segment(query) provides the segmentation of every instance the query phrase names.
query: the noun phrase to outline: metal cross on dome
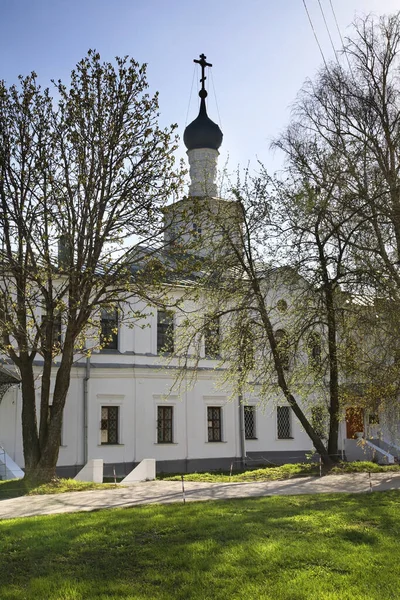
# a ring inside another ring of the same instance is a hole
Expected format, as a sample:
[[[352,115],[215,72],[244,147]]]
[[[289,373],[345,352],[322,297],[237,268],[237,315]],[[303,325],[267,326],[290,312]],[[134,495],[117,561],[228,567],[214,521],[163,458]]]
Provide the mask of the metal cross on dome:
[[[206,62],[206,56],[203,54],[200,55],[200,60],[194,58],[194,62],[200,65],[202,70],[202,76],[200,80],[201,84],[202,82],[202,87],[200,92],[199,93],[200,97],[205,97],[207,96],[207,92],[205,89],[205,82],[206,78],[205,73],[205,67],[212,67],[211,63]]]

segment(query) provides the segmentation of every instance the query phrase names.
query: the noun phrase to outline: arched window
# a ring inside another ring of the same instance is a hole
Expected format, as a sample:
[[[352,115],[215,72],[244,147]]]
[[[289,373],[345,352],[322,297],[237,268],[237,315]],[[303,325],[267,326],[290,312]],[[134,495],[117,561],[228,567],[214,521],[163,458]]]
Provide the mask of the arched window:
[[[279,299],[277,303],[277,307],[279,311],[279,312],[284,313],[287,311],[288,305],[285,299]]]
[[[280,329],[275,332],[275,338],[278,348],[279,356],[283,369],[288,370],[289,368],[289,363],[290,359],[289,354],[289,341],[288,336],[286,330]]]

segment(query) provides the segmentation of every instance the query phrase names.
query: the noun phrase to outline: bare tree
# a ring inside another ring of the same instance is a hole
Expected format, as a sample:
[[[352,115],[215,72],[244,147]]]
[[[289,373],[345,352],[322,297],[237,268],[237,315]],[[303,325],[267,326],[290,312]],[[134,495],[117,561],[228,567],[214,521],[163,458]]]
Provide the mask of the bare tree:
[[[98,53],[90,51],[72,72],[70,83],[54,82],[55,98],[48,89],[41,90],[34,73],[8,88],[3,81],[0,86],[0,192],[1,212],[0,313],[1,351],[19,368],[22,384],[22,427],[26,477],[32,480],[49,480],[55,475],[63,411],[70,383],[71,367],[79,352],[83,353],[82,337],[99,322],[99,310],[117,307],[134,294],[148,299],[150,287],[156,296],[158,277],[165,267],[155,257],[162,231],[162,207],[180,185],[180,173],[173,170],[174,126],[162,131],[157,124],[159,98],[147,94],[146,67],[126,58],[116,58],[116,64],[101,63]],[[40,383],[40,412],[36,411],[35,380],[38,370]],[[137,242],[145,242],[146,252]],[[52,395],[52,411],[48,410]],[[133,320],[141,315],[130,314]]]
[[[398,368],[399,324],[398,313],[400,285],[399,259],[400,253],[399,168],[400,118],[399,89],[400,13],[379,18],[368,16],[355,22],[352,36],[347,39],[342,54],[342,65],[332,63],[321,70],[315,80],[306,82],[297,99],[292,122],[275,145],[285,152],[287,160],[286,174],[292,200],[296,204],[295,187],[308,190],[309,205],[314,211],[326,198],[328,214],[338,214],[340,218],[335,232],[336,244],[335,255],[339,256],[340,245],[346,251],[341,256],[342,265],[339,273],[333,261],[328,261],[330,278],[336,271],[341,289],[348,294],[347,309],[352,309],[346,332],[352,323],[353,333],[345,336],[352,353],[349,365],[343,364],[344,373],[349,366],[352,380],[359,383],[354,394],[344,394],[348,401],[376,404],[377,400],[396,404],[398,397]]]
[[[186,296],[180,305],[184,313],[179,322],[176,352],[181,370],[176,384],[194,381],[204,358],[214,358],[218,382],[232,392],[232,396],[254,393],[261,401],[268,402],[273,398],[290,406],[326,465],[337,460],[337,425],[332,425],[330,436],[336,440],[326,447],[322,434],[312,420],[310,396],[315,400],[315,380],[310,375],[320,368],[319,355],[309,362],[308,346],[311,334],[316,336],[322,328],[320,314],[318,320],[309,318],[308,327],[301,318],[299,307],[307,304],[310,310],[317,312],[316,290],[289,262],[281,260],[281,247],[285,241],[284,224],[275,220],[271,182],[264,172],[257,178],[248,178],[234,189],[235,201],[229,202],[218,200],[208,202],[200,201],[197,211],[203,222],[202,235],[185,244],[186,251],[198,256],[197,274],[187,289]],[[331,411],[338,419],[338,410]],[[314,346],[321,345],[316,339]]]

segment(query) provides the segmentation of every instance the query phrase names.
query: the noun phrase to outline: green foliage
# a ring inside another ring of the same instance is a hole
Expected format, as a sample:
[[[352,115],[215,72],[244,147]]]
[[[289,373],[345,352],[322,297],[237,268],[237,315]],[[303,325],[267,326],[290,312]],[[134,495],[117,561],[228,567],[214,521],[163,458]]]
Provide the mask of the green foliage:
[[[359,472],[368,473],[396,472],[400,472],[400,465],[395,464],[391,465],[381,465],[368,461],[360,461],[358,462],[342,462],[334,467],[332,468],[331,472],[339,474],[346,473],[361,473]]]
[[[238,473],[234,471],[231,476],[229,472],[195,473],[184,474],[184,479],[187,481],[210,482],[237,482],[277,480],[312,475],[319,473],[319,466],[315,463],[299,463],[297,464],[287,464],[279,466],[270,466],[263,468],[253,469]],[[172,475],[164,474],[159,477],[164,480],[176,481],[181,480],[181,475]]]
[[[318,463],[313,462],[308,463],[302,463],[288,464],[277,466],[270,466],[263,468],[249,470],[238,473],[234,471],[231,476],[229,472],[193,473],[184,474],[184,481],[211,482],[222,482],[226,483],[233,482],[270,481],[287,479],[308,476],[317,476],[320,472]],[[357,473],[362,472],[366,473],[371,472],[375,473],[382,472],[396,472],[400,471],[400,465],[380,465],[366,461],[360,462],[342,462],[330,469],[329,474]],[[176,481],[181,481],[182,474],[162,474],[158,477],[163,480]]]
[[[351,495],[331,494],[165,505],[42,517],[0,522],[0,572],[6,574],[0,581],[0,597],[4,600],[123,600],[222,600],[231,599],[318,600],[397,600],[400,583],[399,569],[393,568],[393,559],[397,554],[400,531],[399,517],[400,500],[397,492]]]
[[[161,302],[160,270],[155,269],[156,255],[163,241],[163,208],[180,187],[183,170],[174,168],[175,124],[163,130],[158,125],[158,95],[149,95],[145,66],[128,57],[116,58],[114,63],[103,62],[96,51],[90,50],[71,73],[70,82],[53,81],[54,96],[39,86],[35,73],[19,79],[19,84],[8,87],[0,81],[0,245],[2,249],[0,264],[0,349],[21,373],[24,410],[22,431],[26,472],[31,478],[49,480],[54,476],[58,453],[63,409],[69,386],[71,367],[75,360],[113,342],[117,322],[110,324],[102,339],[99,330],[102,309],[112,311],[132,324],[140,317],[134,309],[128,314],[126,300],[133,296]],[[40,380],[40,415],[36,411],[36,380]],[[49,411],[50,389],[54,380],[51,416]],[[39,356],[43,365],[41,369],[32,365]],[[147,255],[139,243],[146,244]]]

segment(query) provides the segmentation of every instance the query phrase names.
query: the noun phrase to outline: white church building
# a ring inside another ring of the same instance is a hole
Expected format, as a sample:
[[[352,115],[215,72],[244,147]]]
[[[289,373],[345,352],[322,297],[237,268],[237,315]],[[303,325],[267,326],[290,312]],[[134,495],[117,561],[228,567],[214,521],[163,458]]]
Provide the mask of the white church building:
[[[235,468],[244,464],[251,465],[305,461],[308,453],[312,452],[312,444],[288,405],[275,403],[260,404],[257,397],[249,397],[244,404],[239,397],[231,399],[231,392],[216,386],[216,359],[206,352],[200,363],[194,386],[179,393],[169,393],[175,377],[173,368],[165,363],[160,353],[171,341],[167,334],[169,328],[174,327],[174,318],[164,311],[154,308],[147,318],[147,327],[132,327],[121,321],[116,332],[111,333],[106,347],[87,358],[81,358],[73,366],[69,392],[64,411],[57,473],[63,476],[74,476],[89,459],[104,459],[105,475],[127,475],[136,464],[147,458],[156,459],[157,472],[187,472]],[[174,214],[193,199],[206,198],[208,202],[226,202],[217,197],[216,177],[218,150],[222,142],[222,131],[207,115],[205,99],[207,94],[203,83],[199,115],[185,130],[184,137],[190,168],[191,181],[188,197],[174,204]],[[0,474],[6,455],[23,469],[24,463],[22,444],[21,417],[22,402],[20,386],[14,382],[0,400]],[[340,431],[339,447],[344,453],[346,439],[349,433],[344,422]],[[104,332],[113,332],[115,324],[106,314],[101,322]],[[138,300],[135,310],[148,308]],[[165,218],[172,218],[167,210]]]

